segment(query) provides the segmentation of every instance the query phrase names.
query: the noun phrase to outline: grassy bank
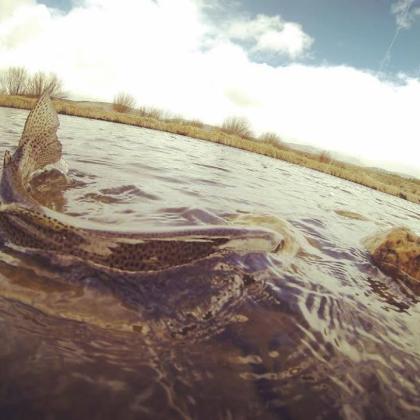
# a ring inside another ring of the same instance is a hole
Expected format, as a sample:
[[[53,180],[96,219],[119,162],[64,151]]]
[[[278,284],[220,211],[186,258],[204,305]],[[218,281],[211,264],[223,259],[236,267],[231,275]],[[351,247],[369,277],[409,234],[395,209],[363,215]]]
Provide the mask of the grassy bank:
[[[344,163],[333,159],[325,158],[325,154],[314,154],[295,150],[274,142],[256,140],[252,138],[229,134],[217,127],[208,127],[197,121],[191,121],[180,119],[165,119],[147,115],[143,112],[134,110],[124,113],[112,111],[112,107],[102,104],[88,103],[59,99],[53,101],[58,113],[62,114],[114,122],[169,132],[218,143],[279,159],[345,179],[377,190],[403,198],[416,203],[420,203],[420,179],[409,179],[390,173],[375,169]],[[31,109],[35,103],[35,99],[27,97],[0,95],[0,106],[25,109]]]

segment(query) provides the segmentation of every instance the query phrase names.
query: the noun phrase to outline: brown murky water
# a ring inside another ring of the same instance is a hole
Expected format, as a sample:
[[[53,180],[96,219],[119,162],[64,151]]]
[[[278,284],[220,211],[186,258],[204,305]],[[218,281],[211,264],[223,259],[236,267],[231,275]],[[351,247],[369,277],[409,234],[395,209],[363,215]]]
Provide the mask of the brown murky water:
[[[363,238],[387,227],[405,225],[419,233],[420,206],[332,177],[255,154],[179,136],[110,123],[60,116],[60,134],[72,184],[63,193],[41,193],[46,205],[84,220],[87,225],[98,222],[108,229],[134,230],[212,224],[235,224],[274,229],[286,239],[284,248],[274,253],[252,253],[213,260],[173,272],[141,276],[135,279],[108,278],[86,267],[51,265],[28,254],[0,247],[0,418],[14,419],[198,418],[202,419],[307,418],[420,418],[420,307],[418,293],[381,273],[371,262],[363,247]],[[0,154],[17,144],[27,112],[0,108]],[[208,306],[214,308],[210,316],[196,317]]]

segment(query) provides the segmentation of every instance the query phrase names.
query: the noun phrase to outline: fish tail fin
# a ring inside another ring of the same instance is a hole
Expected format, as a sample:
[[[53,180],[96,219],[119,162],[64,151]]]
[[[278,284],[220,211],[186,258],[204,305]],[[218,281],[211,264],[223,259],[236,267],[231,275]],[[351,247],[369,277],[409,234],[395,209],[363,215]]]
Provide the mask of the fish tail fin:
[[[27,183],[33,173],[49,164],[57,163],[61,158],[62,152],[62,146],[57,137],[57,131],[59,124],[57,113],[53,105],[49,95],[48,89],[39,99],[35,106],[28,115],[24,128],[22,136],[19,142],[18,147],[13,156],[13,160],[17,163],[19,169],[24,183]]]

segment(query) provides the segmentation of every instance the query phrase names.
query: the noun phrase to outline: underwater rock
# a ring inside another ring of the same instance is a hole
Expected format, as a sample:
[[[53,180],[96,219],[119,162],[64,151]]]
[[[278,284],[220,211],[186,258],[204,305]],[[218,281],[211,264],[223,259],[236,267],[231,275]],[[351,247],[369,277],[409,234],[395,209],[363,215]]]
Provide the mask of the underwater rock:
[[[399,277],[420,284],[420,237],[409,230],[405,228],[394,228],[386,232],[378,234],[366,240],[365,244],[375,264],[384,272],[394,277]]]

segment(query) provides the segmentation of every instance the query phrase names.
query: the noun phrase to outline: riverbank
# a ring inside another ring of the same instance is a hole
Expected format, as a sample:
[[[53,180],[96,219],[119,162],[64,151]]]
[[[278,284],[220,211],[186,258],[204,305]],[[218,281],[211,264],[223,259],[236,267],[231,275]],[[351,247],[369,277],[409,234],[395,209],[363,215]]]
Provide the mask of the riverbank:
[[[157,118],[150,116],[146,116],[135,110],[125,113],[113,111],[112,104],[83,102],[77,102],[69,100],[60,99],[53,101],[58,113],[68,115],[101,120],[125,124],[163,131],[218,143],[279,159],[319,171],[363,185],[416,203],[420,203],[420,179],[406,178],[386,171],[350,164],[327,158],[325,154],[316,154],[295,150],[280,143],[265,142],[251,138],[245,138],[224,132],[221,128],[207,126],[197,121],[190,121],[177,118],[169,119]],[[31,109],[35,103],[35,99],[19,96],[0,95],[0,106],[23,109]]]

